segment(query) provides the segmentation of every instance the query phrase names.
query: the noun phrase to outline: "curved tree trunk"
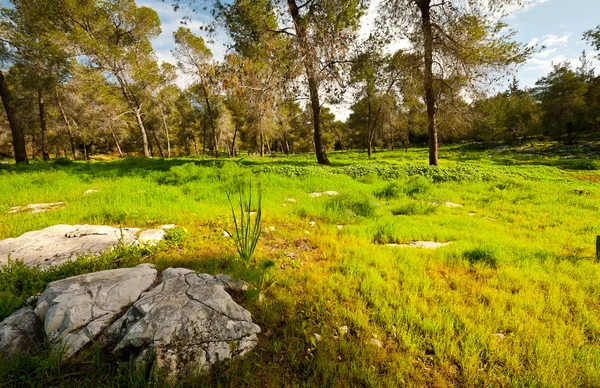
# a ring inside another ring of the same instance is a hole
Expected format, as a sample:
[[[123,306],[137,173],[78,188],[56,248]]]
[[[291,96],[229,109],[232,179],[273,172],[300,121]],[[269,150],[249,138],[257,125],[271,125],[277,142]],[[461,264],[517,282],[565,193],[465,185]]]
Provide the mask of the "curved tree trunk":
[[[67,129],[67,131],[69,138],[72,155],[74,160],[77,160],[76,152],[73,135],[69,121],[61,101],[60,98],[58,88],[56,88],[55,91],[56,99],[59,110],[64,121]]]
[[[0,97],[2,100],[7,116],[12,135],[14,154],[16,163],[28,163],[25,139],[24,134],[24,129],[21,121],[19,120],[11,93],[6,82],[2,71],[0,71]]]

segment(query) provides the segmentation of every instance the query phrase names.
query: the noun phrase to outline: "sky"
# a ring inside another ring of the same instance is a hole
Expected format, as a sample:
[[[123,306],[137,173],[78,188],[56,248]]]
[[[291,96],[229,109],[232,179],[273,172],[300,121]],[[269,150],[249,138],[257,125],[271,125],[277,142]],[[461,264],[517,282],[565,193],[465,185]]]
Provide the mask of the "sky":
[[[583,32],[600,24],[600,0],[527,0],[528,4],[523,8],[512,11],[505,19],[510,28],[516,31],[515,39],[524,44],[538,44],[538,50],[528,61],[519,68],[516,75],[522,87],[533,87],[536,81],[551,71],[552,65],[568,60],[576,67],[580,63],[579,58],[584,49],[594,56],[593,48],[582,40]],[[160,61],[176,62],[170,53],[174,46],[173,33],[181,24],[182,16],[187,12],[181,10],[174,12],[169,0],[137,0],[138,5],[145,5],[156,10],[162,22],[162,34],[151,41]],[[208,45],[211,49],[216,60],[221,60],[226,52],[227,36],[221,30]],[[205,12],[191,13],[192,21],[186,25],[196,33],[200,33],[200,27],[210,22],[212,18]],[[367,36],[375,18],[376,5],[380,0],[374,0],[369,11],[363,18],[360,35]],[[349,113],[348,106],[331,107],[338,119],[345,120]],[[184,87],[188,81],[182,77],[179,82]],[[396,42],[395,47],[401,47],[403,42]],[[498,85],[499,90],[505,85]]]

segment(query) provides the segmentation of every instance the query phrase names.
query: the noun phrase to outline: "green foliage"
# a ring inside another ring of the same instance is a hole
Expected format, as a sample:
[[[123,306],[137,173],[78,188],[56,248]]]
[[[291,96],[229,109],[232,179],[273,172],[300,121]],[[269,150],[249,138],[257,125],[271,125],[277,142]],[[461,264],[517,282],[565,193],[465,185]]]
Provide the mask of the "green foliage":
[[[498,266],[498,254],[497,249],[489,246],[483,246],[467,250],[463,253],[463,257],[472,265],[480,264],[495,268]]]
[[[252,201],[253,194],[251,181],[246,185],[239,185],[237,188],[237,193],[228,192],[227,195],[231,209],[234,225],[234,233],[226,231],[226,233],[234,239],[237,251],[237,257],[246,269],[250,267],[255,249],[261,234],[262,206],[262,192],[260,183],[258,187],[256,210],[253,206]],[[232,199],[233,194],[237,197],[239,208],[239,217],[237,214]],[[254,211],[256,213],[253,218]]]
[[[375,193],[375,196],[380,199],[390,200],[391,199],[398,199],[404,193],[403,189],[401,185],[398,181],[395,181],[390,183],[380,190]]]
[[[571,161],[565,165],[569,168],[575,170],[598,170],[600,169],[600,165],[597,160],[589,159],[579,159]]]
[[[182,185],[189,182],[207,180],[214,172],[209,168],[199,166],[194,163],[186,163],[182,165],[171,167],[169,171],[158,175],[157,178],[158,183],[162,184],[177,185]]]
[[[336,219],[352,219],[356,217],[362,217],[369,218],[374,217],[379,205],[373,197],[364,193],[350,192],[346,192],[327,200],[325,204],[325,209]]]

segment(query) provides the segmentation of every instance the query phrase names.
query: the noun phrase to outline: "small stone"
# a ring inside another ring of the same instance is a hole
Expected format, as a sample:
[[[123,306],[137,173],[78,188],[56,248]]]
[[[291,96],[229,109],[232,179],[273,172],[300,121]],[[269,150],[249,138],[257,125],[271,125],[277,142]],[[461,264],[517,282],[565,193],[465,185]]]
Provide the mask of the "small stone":
[[[474,212],[470,212],[469,215],[471,217],[475,216],[477,214]]]
[[[498,339],[498,340],[502,340],[506,339],[506,334],[502,333],[495,333],[492,335]]]
[[[286,197],[285,202],[294,203],[295,205],[296,201],[296,200],[292,198],[287,198]]]
[[[345,225],[336,225],[336,227],[338,230],[342,230],[344,226]]]
[[[413,242],[406,244],[397,244],[389,243],[391,244],[386,244],[387,246],[396,247],[405,247],[418,248],[431,249],[435,249],[446,246],[450,244],[450,242],[444,243],[429,241],[413,241]]]
[[[348,326],[345,325],[340,327],[339,326],[338,330],[340,334],[340,335],[344,335],[348,333]]]
[[[269,228],[269,231],[275,231],[275,227],[273,226],[269,226],[268,230]]]
[[[445,202],[445,206],[451,208],[457,208],[464,207],[464,205],[451,202]]]
[[[162,225],[158,228],[165,230],[169,230],[177,228],[177,225],[173,224],[164,224],[166,225]]]
[[[340,193],[336,191],[326,191],[322,194],[324,194],[331,197],[334,196],[338,196]]]
[[[99,190],[91,189],[86,191],[85,190],[84,195],[88,195],[99,192]]]
[[[226,231],[224,231],[222,236],[225,237],[231,237],[231,235]]]
[[[308,194],[310,195],[310,197],[314,198],[321,197],[322,195],[322,194],[318,192],[316,192]]]
[[[313,336],[314,339],[318,342],[322,340],[322,336],[320,334],[314,333]]]
[[[316,225],[316,222],[312,221],[310,221],[309,224],[312,228],[313,227]]]
[[[369,340],[369,344],[375,346],[379,348],[383,348],[381,341],[376,338],[372,338]]]

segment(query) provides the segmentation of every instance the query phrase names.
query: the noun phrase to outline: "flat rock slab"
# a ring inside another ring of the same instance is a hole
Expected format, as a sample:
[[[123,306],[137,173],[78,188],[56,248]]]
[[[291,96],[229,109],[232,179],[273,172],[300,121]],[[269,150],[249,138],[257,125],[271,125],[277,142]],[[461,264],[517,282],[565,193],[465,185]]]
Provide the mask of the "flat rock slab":
[[[399,247],[421,248],[430,249],[435,249],[446,246],[450,244],[450,242],[444,243],[429,241],[413,241],[413,242],[406,244],[387,244],[388,246]]]
[[[310,197],[315,198],[324,196],[335,197],[333,196],[338,196],[340,193],[336,191],[326,191],[324,192],[314,192],[309,194]]]
[[[31,204],[23,206],[16,206],[12,207],[6,214],[29,213],[34,214],[58,209],[63,207],[66,205],[62,202],[57,202],[55,203],[43,203]]]
[[[141,231],[137,228],[118,228],[107,226],[79,225],[64,225],[60,224],[40,230],[28,232],[16,238],[12,238],[0,241],[0,266],[8,264],[8,259],[15,260],[22,260],[26,265],[33,267],[38,265],[43,269],[55,265],[61,264],[82,255],[89,254],[100,254],[106,250],[122,243],[126,245],[152,245],[157,243],[165,237],[165,231],[161,229],[155,229]]]
[[[75,354],[108,327],[112,320],[126,308],[139,299],[140,295],[151,287],[156,280],[158,273],[151,264],[142,264],[137,267],[103,271],[94,273],[81,275],[57,281],[50,283],[44,292],[38,297],[35,313],[43,322],[45,332],[51,345],[57,349],[64,348],[62,355],[67,358]]]

